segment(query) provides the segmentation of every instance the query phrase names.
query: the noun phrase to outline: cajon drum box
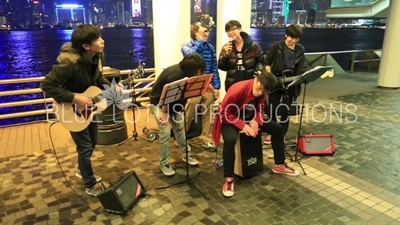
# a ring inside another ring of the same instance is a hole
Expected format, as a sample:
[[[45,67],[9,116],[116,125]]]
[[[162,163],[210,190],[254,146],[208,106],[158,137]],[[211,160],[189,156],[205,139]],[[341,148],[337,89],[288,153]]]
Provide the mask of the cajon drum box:
[[[236,144],[235,149],[235,160],[234,173],[238,176],[245,178],[254,176],[263,171],[263,158],[262,141],[260,131],[257,137],[251,137],[240,131]]]

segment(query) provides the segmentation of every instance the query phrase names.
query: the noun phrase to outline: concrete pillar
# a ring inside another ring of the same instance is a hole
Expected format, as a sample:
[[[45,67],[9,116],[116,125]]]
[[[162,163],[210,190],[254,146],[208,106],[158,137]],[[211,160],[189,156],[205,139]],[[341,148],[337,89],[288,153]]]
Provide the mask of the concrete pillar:
[[[378,87],[396,88],[400,88],[400,74],[399,70],[400,48],[399,38],[400,30],[400,0],[391,0],[389,6],[389,12],[387,17],[387,21],[382,52],[379,70],[378,83]]]
[[[245,33],[250,33],[251,13],[251,0],[217,0],[217,19],[216,23],[217,27],[216,43],[216,47],[217,57],[218,58],[223,45],[227,43],[229,39],[225,31],[225,25],[228,21],[232,20],[236,20],[240,22],[242,26],[242,31],[247,32]],[[219,101],[221,101],[225,95],[225,84],[226,72],[219,70],[219,72],[221,83],[220,96]]]
[[[157,77],[161,73],[163,69],[178,63],[182,60],[181,46],[190,40],[190,15],[191,11],[190,6],[190,1],[186,0],[152,0],[153,12],[153,28],[154,50],[155,72]]]

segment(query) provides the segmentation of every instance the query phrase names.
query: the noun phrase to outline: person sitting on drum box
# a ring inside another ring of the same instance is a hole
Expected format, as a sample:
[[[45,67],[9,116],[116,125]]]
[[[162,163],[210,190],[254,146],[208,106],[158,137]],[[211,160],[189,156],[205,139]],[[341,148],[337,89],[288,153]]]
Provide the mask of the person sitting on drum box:
[[[285,162],[285,149],[283,128],[277,122],[271,121],[263,121],[263,115],[266,95],[275,85],[277,81],[274,75],[263,70],[253,79],[238,82],[232,85],[228,90],[215,115],[215,119],[212,134],[214,142],[218,147],[221,134],[224,142],[223,151],[224,172],[225,182],[223,186],[223,195],[226,197],[232,197],[234,193],[234,177],[235,145],[238,137],[239,131],[243,131],[246,135],[256,137],[259,131],[270,134],[275,163],[272,169],[273,172],[287,175],[296,176],[300,175],[299,171],[290,168]]]

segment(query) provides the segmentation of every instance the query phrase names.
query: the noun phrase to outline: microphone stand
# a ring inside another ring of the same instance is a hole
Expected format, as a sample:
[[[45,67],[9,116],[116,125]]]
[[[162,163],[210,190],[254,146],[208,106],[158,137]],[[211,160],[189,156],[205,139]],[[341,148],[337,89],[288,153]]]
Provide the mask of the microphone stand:
[[[135,141],[137,141],[138,133],[136,129],[136,119],[135,112],[136,98],[135,87],[134,83],[135,77],[133,77],[132,81],[130,85],[132,89],[132,109],[133,125],[133,129],[132,133],[133,133],[132,137],[129,138],[118,144],[118,146],[119,146],[131,139],[134,138]],[[130,76],[136,76],[135,75],[133,72],[133,52],[131,49],[129,52],[130,61],[130,65],[131,69]],[[139,69],[142,69],[141,65],[143,65],[140,62],[138,70]],[[133,82],[133,86],[132,84]]]
[[[138,132],[136,130],[136,124],[135,107],[133,107],[137,104],[136,101],[136,95],[134,81],[135,77],[134,77],[131,84],[133,83],[133,85],[131,85],[132,91],[132,111],[134,130],[131,132],[133,132],[133,136],[132,136],[136,142],[138,136]],[[133,51],[131,50],[129,51],[130,61],[131,72],[130,74],[131,76],[135,76],[135,74],[133,72]]]

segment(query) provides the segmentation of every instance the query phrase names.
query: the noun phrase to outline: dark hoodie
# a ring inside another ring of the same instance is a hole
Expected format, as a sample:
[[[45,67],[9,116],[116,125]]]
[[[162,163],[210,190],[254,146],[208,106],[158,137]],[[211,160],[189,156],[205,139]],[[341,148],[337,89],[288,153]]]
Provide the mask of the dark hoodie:
[[[266,66],[271,66],[271,72],[276,75],[281,75],[286,68],[284,64],[285,60],[285,40],[280,40],[282,41],[278,41],[271,45],[270,49],[266,52],[265,62]],[[296,76],[301,74],[304,72],[305,58],[305,50],[303,45],[296,43],[293,57],[290,61],[294,66],[293,71],[293,75]],[[301,85],[294,86],[294,101],[300,95],[301,91]]]
[[[91,58],[90,56],[85,53],[81,53],[72,48],[72,44],[68,42],[61,47],[60,53],[57,59],[58,64],[54,65],[50,73],[46,75],[44,79],[40,83],[40,87],[46,95],[53,98],[57,103],[72,103],[74,97],[74,93],[81,93],[91,86],[96,86],[104,90],[103,84],[112,85],[109,81],[102,76],[103,60],[103,54],[98,54]]]
[[[241,32],[240,34],[243,39],[244,43],[242,50],[243,56],[242,62],[245,69],[244,76],[240,78],[238,77],[237,64],[238,63],[237,54],[238,52],[233,44],[232,50],[229,55],[226,55],[224,50],[222,47],[219,57],[218,64],[218,68],[223,71],[226,71],[225,90],[227,91],[230,86],[235,83],[242,80],[253,79],[255,72],[263,70],[263,62],[264,58],[263,51],[259,45],[255,42],[252,39],[247,33]]]

